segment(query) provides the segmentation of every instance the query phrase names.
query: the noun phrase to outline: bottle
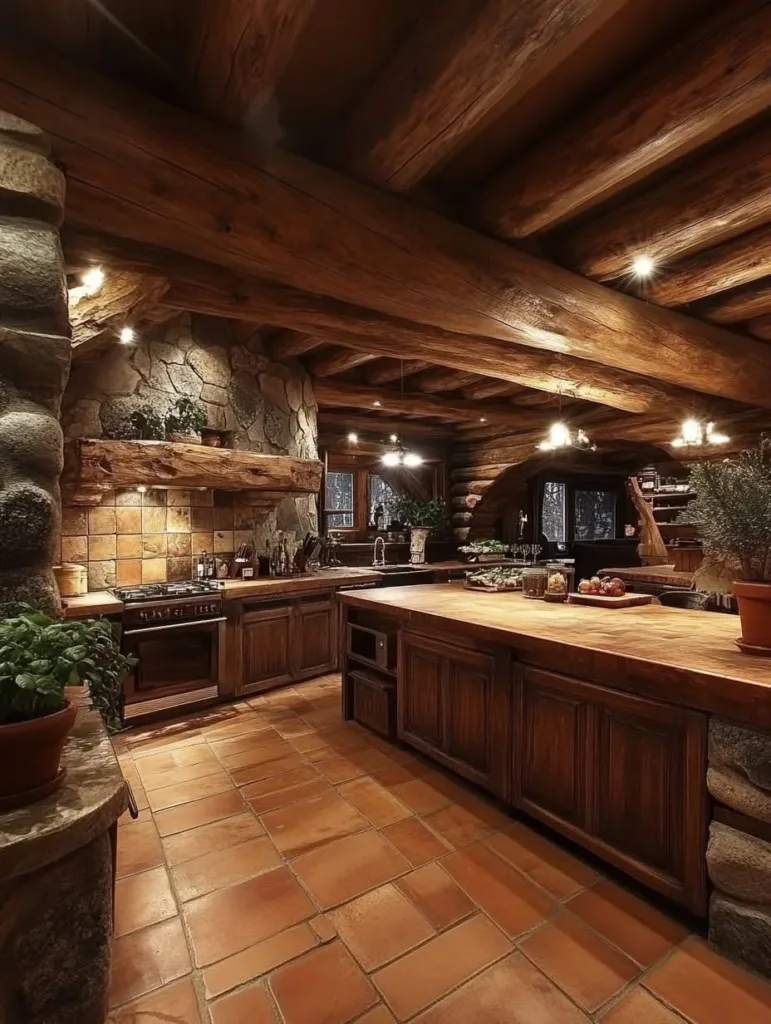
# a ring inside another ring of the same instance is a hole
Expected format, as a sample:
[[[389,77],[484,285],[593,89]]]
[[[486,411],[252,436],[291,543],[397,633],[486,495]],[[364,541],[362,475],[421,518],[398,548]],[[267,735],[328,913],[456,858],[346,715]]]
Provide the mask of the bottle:
[[[383,531],[385,528],[385,511],[382,504],[377,504],[375,511],[375,523],[377,531]]]
[[[206,553],[204,550],[201,555],[198,557],[196,565],[196,578],[199,580],[203,580],[205,577],[205,569]]]

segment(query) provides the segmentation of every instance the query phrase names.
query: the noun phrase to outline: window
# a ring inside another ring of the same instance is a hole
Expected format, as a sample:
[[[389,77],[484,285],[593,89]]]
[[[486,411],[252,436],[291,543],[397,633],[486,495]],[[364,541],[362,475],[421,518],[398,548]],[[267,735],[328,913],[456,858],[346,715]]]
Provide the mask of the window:
[[[602,540],[615,538],[616,533],[616,502],[617,496],[616,491],[576,489],[574,493],[574,540]]]
[[[325,503],[326,524],[330,528],[345,528],[349,529],[354,527],[354,472],[329,472],[326,474]]]
[[[567,487],[564,482],[554,481],[546,481],[544,487],[542,505],[541,530],[548,540],[552,542],[565,543],[567,539],[566,535],[567,527]]]
[[[369,491],[369,501],[368,505],[369,523],[374,522],[375,516],[375,510],[377,506],[382,505],[386,513],[386,524],[390,518],[388,512],[389,508],[396,495],[391,487],[383,478],[376,474],[370,472],[368,481]]]

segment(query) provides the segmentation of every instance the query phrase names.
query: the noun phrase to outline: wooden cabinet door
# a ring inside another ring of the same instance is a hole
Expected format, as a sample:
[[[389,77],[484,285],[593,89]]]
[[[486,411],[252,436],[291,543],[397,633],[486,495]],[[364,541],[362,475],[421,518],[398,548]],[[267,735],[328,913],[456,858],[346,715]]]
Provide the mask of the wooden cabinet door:
[[[296,657],[294,673],[298,679],[331,672],[335,666],[335,657],[338,639],[337,632],[336,607],[330,598],[319,599],[299,602],[295,610],[293,647]]]
[[[706,768],[706,715],[613,691],[606,691],[598,711],[593,787],[595,792],[592,832],[622,857],[618,862],[642,881],[702,914],[706,908],[704,865],[707,826],[704,787]]]
[[[397,694],[397,721],[398,737],[433,756],[441,751],[443,739],[442,675],[443,671],[442,645],[430,640],[401,634],[399,657],[400,664],[399,683]]]
[[[444,648],[443,701],[443,749],[448,766],[472,781],[504,797],[508,795],[508,752],[510,745],[508,730],[511,718],[508,680],[503,657],[446,644]]]
[[[586,828],[589,802],[587,766],[588,762],[588,736],[591,723],[589,709],[580,692],[580,684],[558,674],[526,667],[519,674],[515,710],[513,801],[515,805],[557,828],[563,823],[582,829]]]
[[[246,693],[265,689],[292,681],[293,677],[292,626],[293,614],[291,605],[287,602],[247,611],[242,618],[242,678],[239,692]]]

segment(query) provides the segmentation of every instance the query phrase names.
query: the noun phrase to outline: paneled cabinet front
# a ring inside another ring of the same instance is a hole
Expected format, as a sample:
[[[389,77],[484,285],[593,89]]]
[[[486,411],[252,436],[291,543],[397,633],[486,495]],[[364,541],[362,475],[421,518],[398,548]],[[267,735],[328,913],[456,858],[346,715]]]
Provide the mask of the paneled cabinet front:
[[[503,650],[492,653],[449,643],[439,639],[419,637],[404,632],[401,638],[398,702],[398,737],[469,779],[503,797],[508,795],[509,771],[510,688],[508,678],[508,652]]]
[[[317,597],[271,602],[247,606],[241,615],[240,644],[240,677],[235,693],[256,692],[329,672],[337,666],[337,625],[336,604],[333,596],[325,594]]]
[[[572,838],[646,884],[700,914],[706,907],[705,851],[706,841],[706,808],[703,789],[706,770],[706,715],[568,677],[557,673],[525,666],[515,670],[512,803]]]

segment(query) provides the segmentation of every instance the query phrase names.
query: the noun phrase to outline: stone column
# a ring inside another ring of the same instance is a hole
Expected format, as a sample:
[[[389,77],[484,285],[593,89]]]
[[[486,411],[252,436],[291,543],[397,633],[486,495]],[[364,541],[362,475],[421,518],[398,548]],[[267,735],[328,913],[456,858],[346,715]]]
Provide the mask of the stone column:
[[[35,127],[0,110],[0,615],[21,600],[55,613],[59,610],[59,597],[51,569],[60,531],[61,506],[58,482],[62,466],[62,436],[58,418],[62,394],[69,374],[70,348],[66,282],[58,229],[63,215],[65,186],[63,174],[50,162],[48,138]]]
[[[712,943],[724,953],[771,977],[771,814],[771,733],[745,727],[714,716],[710,721],[708,788],[714,799],[732,812],[731,824],[715,821],[711,825],[707,856],[710,879],[715,887],[710,906],[709,936]]]

